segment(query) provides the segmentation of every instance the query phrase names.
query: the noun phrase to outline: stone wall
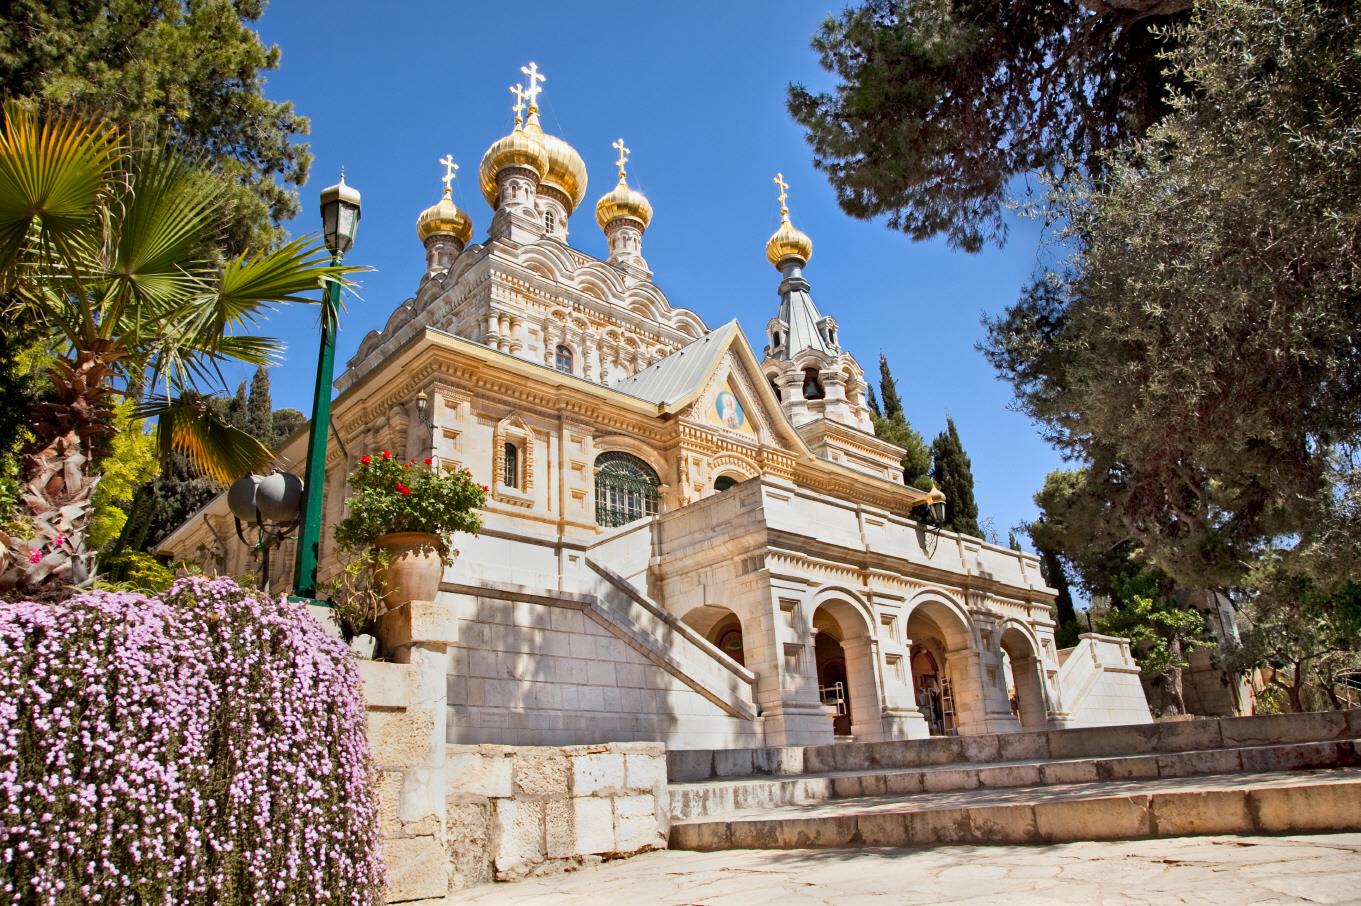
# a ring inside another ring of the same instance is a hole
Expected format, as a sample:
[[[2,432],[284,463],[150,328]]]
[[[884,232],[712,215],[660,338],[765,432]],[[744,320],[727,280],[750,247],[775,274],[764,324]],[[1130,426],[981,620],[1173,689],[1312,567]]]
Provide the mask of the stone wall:
[[[446,742],[448,711],[445,701],[450,650],[444,642],[425,641],[411,645],[408,664],[359,660],[369,718],[368,736],[377,771],[383,853],[388,875],[387,903],[444,903],[448,893],[470,885],[572,867],[605,858],[665,847],[668,822],[665,747],[659,743],[624,742],[560,747],[516,747],[500,745],[451,745]],[[446,637],[428,602],[415,602],[410,611],[417,635]]]
[[[665,748],[657,743],[613,743],[562,747],[516,747],[492,745],[451,745],[448,749],[448,834],[456,843],[451,849],[450,890],[492,880],[508,880],[647,850],[665,848],[668,825]]]
[[[686,682],[696,680],[678,670],[684,659],[656,637],[635,638],[618,631],[582,597],[564,593],[537,595],[485,590],[477,595],[441,592],[438,604],[455,624],[451,636],[448,685],[448,742],[517,745],[564,745],[643,740],[669,742],[683,739],[691,746],[751,746],[761,741],[756,721],[734,717]]]

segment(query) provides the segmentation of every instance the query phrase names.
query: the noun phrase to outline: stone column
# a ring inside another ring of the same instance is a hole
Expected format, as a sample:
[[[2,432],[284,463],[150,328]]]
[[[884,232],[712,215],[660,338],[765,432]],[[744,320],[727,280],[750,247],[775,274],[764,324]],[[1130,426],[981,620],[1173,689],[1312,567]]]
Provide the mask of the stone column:
[[[755,698],[764,718],[766,746],[789,746],[823,744],[833,742],[833,729],[818,697],[815,655],[808,625],[804,585],[772,579],[770,599],[754,609],[751,619],[743,624],[744,640],[750,631],[751,640],[746,646],[752,658],[746,665],[758,675]]]
[[[1049,728],[1049,712],[1047,698],[1044,691],[1044,680],[1041,661],[1034,656],[1020,659],[1012,659],[1011,666],[1018,702],[1021,726],[1025,730],[1042,730]]]
[[[882,716],[882,706],[877,673],[877,647],[868,636],[841,640],[841,646],[845,656],[852,723],[852,734],[856,742],[868,742],[879,741],[885,738]]]

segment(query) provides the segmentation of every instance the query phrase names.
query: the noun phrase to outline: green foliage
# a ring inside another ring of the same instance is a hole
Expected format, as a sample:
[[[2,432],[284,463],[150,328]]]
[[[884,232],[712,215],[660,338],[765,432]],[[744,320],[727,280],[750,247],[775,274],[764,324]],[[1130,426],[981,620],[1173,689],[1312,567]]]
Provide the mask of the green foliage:
[[[257,369],[252,379],[246,409],[245,430],[267,446],[273,448],[273,441],[275,436],[269,374],[268,369],[261,365]]]
[[[1164,89],[1170,79],[1156,53],[1161,43],[1149,27],[1184,20],[1191,0],[1131,0],[1119,3],[1044,2],[1040,0],[867,0],[826,20],[812,42],[823,67],[839,80],[833,92],[815,94],[800,85],[789,86],[789,110],[807,133],[817,167],[827,174],[844,211],[863,220],[886,215],[889,226],[920,240],[943,234],[953,246],[970,251],[1005,237],[1002,210],[1009,182],[1018,175],[1048,171],[1079,173],[1101,167],[1100,151],[1141,133],[1166,111]]]
[[[307,145],[295,140],[308,132],[307,120],[295,114],[291,104],[265,98],[263,73],[279,68],[280,50],[264,46],[251,26],[263,12],[265,3],[249,0],[178,0],[165,4],[150,0],[101,0],[76,4],[13,0],[0,13],[0,91],[5,97],[93,112],[146,136],[160,136],[214,168],[215,191],[223,196],[222,215],[228,222],[223,245],[232,254],[273,243],[283,237],[278,225],[299,213],[296,188],[305,183],[311,158]]]
[[[1145,676],[1159,678],[1171,686],[1172,701],[1177,712],[1184,712],[1181,693],[1181,671],[1188,667],[1187,655],[1198,648],[1212,648],[1215,644],[1206,638],[1205,618],[1194,608],[1184,608],[1174,599],[1163,594],[1152,574],[1143,573],[1123,584],[1118,598],[1096,623],[1099,632],[1130,639],[1134,656]]]
[[[929,476],[930,466],[930,452],[920,434],[908,423],[896,390],[896,385],[885,356],[880,354],[880,384],[883,401],[883,413],[879,414],[877,400],[871,407],[871,420],[876,436],[903,448],[905,452],[902,461],[904,483],[920,490],[929,491],[933,485]]]
[[[1324,591],[1310,578],[1291,572],[1279,556],[1266,557],[1249,575],[1249,590],[1239,608],[1239,638],[1220,653],[1221,666],[1236,673],[1263,670],[1280,710],[1301,711],[1345,707],[1340,691],[1343,678],[1361,671],[1361,582],[1350,581],[1331,591]]]
[[[138,486],[153,478],[158,472],[155,438],[134,415],[134,404],[125,400],[115,408],[115,433],[109,444],[109,453],[99,464],[100,480],[93,497],[94,512],[89,533],[90,543],[101,549],[107,548],[120,535],[128,518],[126,508],[133,499]]]
[[[947,417],[947,428],[932,441],[931,450],[933,461],[930,477],[946,496],[946,517],[943,525],[947,529],[976,537],[982,537],[982,530],[978,521],[979,511],[975,500],[970,459],[965,452],[953,419]]]
[[[138,551],[123,551],[114,557],[109,565],[109,573],[116,573],[119,577],[115,584],[122,589],[147,593],[159,593],[167,590],[174,581],[175,575],[171,569],[149,554]]]
[[[273,431],[273,439],[270,443],[271,447],[277,451],[294,435],[306,427],[309,420],[304,414],[294,408],[285,408],[274,411],[272,415]]]
[[[341,570],[328,582],[322,583],[321,596],[333,605],[335,618],[345,638],[351,639],[360,634],[373,634],[377,619],[385,612],[383,589],[377,577],[379,572],[389,564],[390,553],[383,549],[367,547],[351,552],[343,561]]]
[[[1198,7],[1191,22],[1170,34],[1169,78],[1188,87],[1172,95],[1173,112],[1141,140],[1108,157],[1097,179],[1056,189],[1052,199],[1066,225],[1059,240],[1076,253],[1061,270],[1043,276],[1005,316],[989,323],[988,356],[1015,387],[1020,406],[1084,472],[1084,485],[1100,498],[1101,535],[1137,548],[1139,557],[1186,587],[1238,587],[1267,547],[1282,548],[1290,567],[1330,589],[1361,574],[1361,348],[1354,337],[1361,318],[1355,263],[1361,231],[1361,56],[1361,14],[1355,2],[1300,3],[1295,0],[1225,0]]]
[[[347,477],[352,492],[347,498],[348,512],[334,532],[338,545],[349,551],[361,551],[372,546],[379,536],[395,532],[422,532],[438,535],[440,554],[450,557],[450,535],[460,531],[474,533],[480,531],[481,523],[476,511],[485,505],[487,488],[476,484],[468,470],[446,470],[434,465],[432,460],[401,462],[385,451],[376,457],[361,456],[358,467]]]

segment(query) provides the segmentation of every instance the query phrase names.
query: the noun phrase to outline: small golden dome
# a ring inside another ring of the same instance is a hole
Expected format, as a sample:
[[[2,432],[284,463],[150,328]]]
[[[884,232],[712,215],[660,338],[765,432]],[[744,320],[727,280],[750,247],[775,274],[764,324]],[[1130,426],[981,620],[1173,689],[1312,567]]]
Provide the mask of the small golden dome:
[[[446,188],[440,201],[421,212],[417,220],[417,230],[420,240],[424,243],[430,236],[438,234],[449,234],[455,236],[466,246],[471,239],[473,232],[473,225],[467,214],[457,208],[452,201],[450,189]]]
[[[572,213],[581,203],[585,196],[587,187],[587,172],[584,162],[578,152],[563,139],[546,133],[541,129],[537,112],[531,106],[531,114],[524,128],[527,135],[538,140],[547,159],[547,166],[541,182],[562,192],[570,201],[568,213]]]
[[[769,261],[778,269],[781,262],[787,258],[797,258],[807,263],[812,253],[812,241],[807,235],[793,226],[789,218],[787,203],[787,189],[790,185],[784,181],[782,173],[778,173],[772,182],[779,188],[778,198],[780,205],[781,225],[766,243],[766,251]]]
[[[488,204],[496,208],[499,195],[496,178],[499,171],[510,166],[525,167],[534,171],[543,179],[548,171],[549,161],[546,147],[539,137],[543,134],[532,135],[518,124],[513,131],[493,144],[484,155],[479,170],[480,188]]]
[[[644,195],[628,186],[625,178],[621,175],[619,182],[610,192],[600,198],[596,206],[596,221],[603,230],[610,221],[626,218],[636,220],[645,230],[649,224],[653,214],[652,206]]]
[[[778,268],[781,261],[791,257],[800,258],[805,264],[812,256],[812,241],[807,235],[793,226],[786,213],[778,230],[771,236],[766,245],[766,253],[770,262]]]

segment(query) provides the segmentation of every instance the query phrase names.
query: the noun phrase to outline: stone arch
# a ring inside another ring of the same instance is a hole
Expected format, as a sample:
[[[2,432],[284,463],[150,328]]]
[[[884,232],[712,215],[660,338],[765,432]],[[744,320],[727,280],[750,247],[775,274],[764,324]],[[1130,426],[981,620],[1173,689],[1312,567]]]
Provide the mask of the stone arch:
[[[747,663],[746,648],[747,640],[744,636],[742,622],[736,613],[728,608],[716,605],[701,605],[690,610],[682,617],[683,621],[726,655],[740,665]]]
[[[734,452],[723,452],[712,457],[709,464],[711,474],[716,475],[724,473],[729,473],[739,477],[739,480],[745,480],[760,474],[759,468],[753,460]]]
[[[932,735],[954,735],[964,725],[982,719],[982,690],[973,624],[966,611],[956,601],[941,592],[929,590],[914,596],[906,610],[905,635],[910,643],[909,662],[917,706],[926,720]]]
[[[831,717],[835,735],[851,736],[860,741],[875,741],[883,738],[882,709],[874,634],[875,628],[870,609],[854,592],[843,588],[824,588],[813,598],[810,621],[819,694]]]
[[[687,336],[697,339],[706,333],[706,329],[702,321],[693,313],[685,309],[674,309],[672,313],[673,327]]]
[[[1001,624],[999,643],[1005,658],[1004,670],[1009,676],[1010,697],[1013,712],[1024,730],[1040,730],[1048,727],[1048,698],[1045,692],[1041,648],[1029,628],[1010,618]]]

